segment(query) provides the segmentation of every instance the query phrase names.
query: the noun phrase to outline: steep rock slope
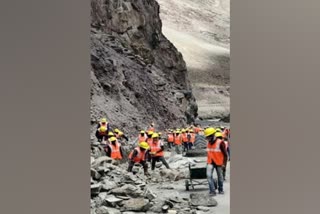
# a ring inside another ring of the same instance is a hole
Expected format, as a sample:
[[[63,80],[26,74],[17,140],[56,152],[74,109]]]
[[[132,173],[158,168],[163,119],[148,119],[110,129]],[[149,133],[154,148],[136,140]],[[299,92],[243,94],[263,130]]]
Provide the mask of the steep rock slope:
[[[91,126],[93,135],[95,123],[101,116],[106,116],[110,122],[113,128],[118,127],[131,134],[146,127],[153,120],[159,129],[169,126],[173,127],[192,122],[197,115],[197,106],[188,79],[186,65],[181,55],[174,46],[162,33],[162,25],[159,15],[159,4],[154,0],[91,0],[91,7],[91,78],[92,82],[91,93]]]
[[[229,84],[230,86],[230,0],[203,0],[199,1],[189,0],[158,0],[160,7],[160,15],[163,22],[163,32],[178,49],[182,53],[187,65],[190,79],[199,109],[199,117],[205,119],[224,118],[228,118],[230,113]]]

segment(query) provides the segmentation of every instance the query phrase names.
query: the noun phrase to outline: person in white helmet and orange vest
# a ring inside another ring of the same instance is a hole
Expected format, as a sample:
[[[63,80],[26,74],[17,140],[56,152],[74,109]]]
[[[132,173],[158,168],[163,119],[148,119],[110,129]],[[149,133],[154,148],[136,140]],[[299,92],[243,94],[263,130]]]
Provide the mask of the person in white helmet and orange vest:
[[[183,149],[181,149],[182,145],[182,138],[179,130],[176,130],[174,136],[174,143],[175,151],[177,154],[181,154],[181,150]]]
[[[118,142],[116,137],[110,137],[109,140],[110,144],[107,144],[105,148],[106,154],[109,158],[110,157],[115,160],[122,160],[123,156],[123,153],[122,148],[120,143]]]
[[[161,161],[164,165],[166,168],[170,169],[170,168],[164,157],[164,146],[162,142],[158,133],[154,133],[152,136],[153,141],[150,146],[151,164],[151,170],[154,170],[155,168],[156,162]]]
[[[214,168],[216,170],[218,179],[218,190],[219,194],[224,194],[223,187],[223,169],[225,161],[226,158],[227,160],[227,153],[225,147],[225,145],[222,138],[222,133],[220,132],[216,132],[215,128],[210,127],[206,129],[205,129],[204,133],[207,141],[208,141],[207,146],[207,176],[209,187],[209,194],[213,196],[217,195],[216,194],[215,185],[213,177]]]
[[[140,142],[137,147],[132,150],[129,155],[129,161],[128,172],[132,172],[132,171],[134,164],[139,163],[143,166],[144,172],[145,175],[149,175],[148,171],[148,167],[147,160],[150,156],[149,152],[149,148],[150,148],[147,142]]]

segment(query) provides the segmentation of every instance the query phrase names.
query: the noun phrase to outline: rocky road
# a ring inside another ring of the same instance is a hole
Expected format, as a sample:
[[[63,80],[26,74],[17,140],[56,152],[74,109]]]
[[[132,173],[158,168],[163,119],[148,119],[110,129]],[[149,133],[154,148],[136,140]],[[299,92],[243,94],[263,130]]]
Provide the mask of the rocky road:
[[[124,214],[145,213],[149,214],[156,213],[179,213],[183,214],[192,213],[198,214],[205,213],[217,213],[226,214],[230,213],[230,186],[229,182],[230,174],[230,168],[228,165],[227,174],[227,180],[224,184],[225,190],[225,194],[214,197],[208,197],[208,185],[196,186],[194,190],[186,191],[185,185],[185,181],[188,176],[188,164],[205,160],[205,157],[194,157],[190,158],[166,151],[165,155],[168,162],[172,169],[170,170],[163,168],[162,164],[158,163],[155,171],[151,173],[151,177],[145,177],[141,169],[137,167],[137,175],[126,172],[127,163],[124,163],[119,165],[108,157],[91,158],[91,214],[99,214],[110,213],[115,214],[126,213]]]

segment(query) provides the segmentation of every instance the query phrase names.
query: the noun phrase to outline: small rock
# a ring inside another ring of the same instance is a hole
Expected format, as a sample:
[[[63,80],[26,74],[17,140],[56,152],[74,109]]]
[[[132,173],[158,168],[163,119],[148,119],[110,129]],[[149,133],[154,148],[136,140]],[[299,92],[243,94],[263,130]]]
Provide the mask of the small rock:
[[[165,205],[163,206],[162,207],[162,211],[166,212],[167,211],[168,211],[170,207],[168,206],[170,205]]]
[[[168,214],[177,214],[177,211],[175,210],[168,210]]]
[[[123,202],[123,207],[124,211],[146,211],[150,208],[150,204],[148,200],[143,198],[133,198]]]
[[[199,206],[198,205],[197,209],[205,212],[209,211],[211,209],[209,207]]]
[[[91,186],[91,195],[98,195],[101,189],[101,185],[99,184],[94,184],[92,185]]]
[[[150,190],[148,188],[145,192],[145,197],[147,197],[150,201],[156,198],[157,196]]]
[[[209,197],[208,194],[202,193],[191,193],[190,196],[191,201],[191,205],[196,206],[201,206],[212,207],[217,206],[218,203],[217,202],[213,197]]]
[[[95,210],[95,213],[97,214],[109,214],[108,209],[107,207],[103,206],[100,207]]]

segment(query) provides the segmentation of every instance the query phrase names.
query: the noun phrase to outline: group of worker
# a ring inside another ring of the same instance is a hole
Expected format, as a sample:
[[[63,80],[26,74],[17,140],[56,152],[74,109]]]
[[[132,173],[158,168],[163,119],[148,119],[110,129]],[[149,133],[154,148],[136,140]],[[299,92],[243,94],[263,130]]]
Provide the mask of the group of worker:
[[[192,149],[197,134],[204,134],[207,141],[207,168],[206,173],[209,186],[209,195],[216,195],[215,184],[213,177],[214,170],[216,170],[218,191],[219,194],[224,194],[223,183],[226,179],[226,170],[228,159],[230,162],[230,129],[223,127],[207,127],[203,130],[199,126],[180,129],[168,129],[166,138],[169,148],[175,147],[177,153],[181,152],[181,148],[183,145],[183,152]],[[155,132],[154,123],[151,123],[150,127],[146,130],[141,130],[138,136],[138,141],[137,145],[130,153],[128,157],[129,158],[128,171],[132,172],[135,164],[141,164],[143,167],[145,175],[149,175],[148,170],[148,162],[151,162],[151,170],[155,170],[156,162],[162,162],[165,167],[169,169],[170,168],[164,157],[164,145],[161,138],[162,132]],[[118,129],[114,129],[112,132],[106,119],[103,117],[97,127],[96,136],[99,142],[104,142],[106,154],[108,156],[115,160],[122,160],[124,155],[119,139],[129,139]]]
[[[230,160],[230,147],[229,143],[230,137],[230,129],[224,128],[223,129],[217,128],[209,127],[204,130],[204,134],[208,143],[207,144],[207,168],[206,173],[209,186],[209,194],[215,196],[216,194],[215,186],[215,182],[213,178],[213,173],[215,169],[217,174],[217,178],[218,194],[224,194],[223,183],[226,178],[226,169],[228,160]]]

